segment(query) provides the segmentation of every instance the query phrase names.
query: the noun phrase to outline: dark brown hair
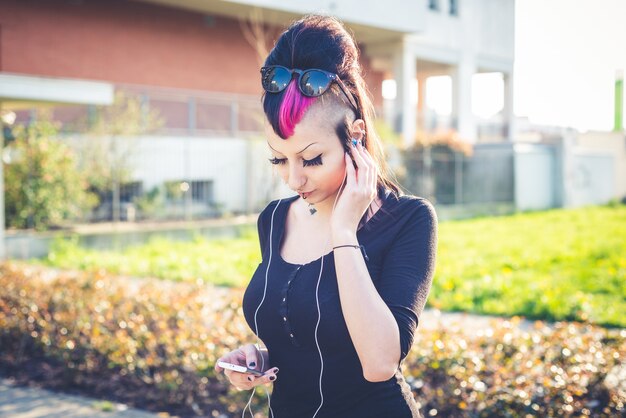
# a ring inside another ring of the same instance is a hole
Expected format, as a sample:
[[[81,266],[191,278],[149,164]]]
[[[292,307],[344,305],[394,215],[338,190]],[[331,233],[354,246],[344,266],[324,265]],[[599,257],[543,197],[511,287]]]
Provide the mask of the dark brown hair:
[[[344,83],[356,101],[360,115],[352,115],[363,119],[365,126],[365,134],[362,140],[364,145],[378,166],[377,193],[379,198],[385,198],[385,192],[388,188],[397,196],[403,194],[397,184],[391,180],[391,173],[386,163],[381,141],[374,127],[375,113],[371,98],[363,77],[359,57],[359,51],[353,38],[337,18],[323,15],[308,15],[293,23],[281,35],[266,59],[264,65],[280,65],[290,68],[305,69],[316,68],[335,73]],[[285,140],[293,134],[293,130],[285,128],[285,112],[291,110],[295,111],[290,115],[290,123],[297,124],[302,118],[307,108],[320,98],[309,101],[302,101],[303,96],[295,86],[293,79],[288,88],[278,93],[264,93],[262,101],[265,114],[275,133]],[[350,126],[354,119],[346,116],[335,130],[346,150],[351,146]],[[336,84],[333,82],[329,90],[350,110],[349,103]]]

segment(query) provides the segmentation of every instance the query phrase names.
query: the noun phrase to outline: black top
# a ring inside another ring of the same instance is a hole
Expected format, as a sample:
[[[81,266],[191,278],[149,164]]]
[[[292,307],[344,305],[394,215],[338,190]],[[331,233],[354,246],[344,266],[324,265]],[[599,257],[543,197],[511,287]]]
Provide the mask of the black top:
[[[433,206],[425,199],[412,196],[398,196],[388,192],[381,207],[357,233],[358,242],[364,246],[369,259],[366,264],[374,285],[394,316],[399,328],[401,352],[400,364],[393,378],[383,382],[369,382],[364,378],[362,368],[343,316],[332,252],[304,265],[289,263],[282,259],[280,252],[288,208],[299,196],[272,201],[261,213],[257,222],[262,254],[262,260],[252,277],[243,297],[243,310],[247,323],[268,349],[270,363],[265,367],[278,367],[280,371],[273,386],[270,402],[273,415],[268,411],[269,418],[368,418],[389,418],[420,417],[418,407],[401,371],[402,362],[410,350],[420,315],[426,302],[434,273],[437,238],[437,218]],[[319,288],[319,311],[321,315],[316,333],[323,360],[323,373],[320,381],[322,365],[315,337],[318,314],[316,291],[322,257],[324,262]],[[274,215],[270,256],[270,230],[273,211]],[[254,315],[260,303],[257,316],[258,334],[256,330]],[[320,385],[324,403],[318,411],[321,402]],[[270,266],[266,283],[268,261]]]

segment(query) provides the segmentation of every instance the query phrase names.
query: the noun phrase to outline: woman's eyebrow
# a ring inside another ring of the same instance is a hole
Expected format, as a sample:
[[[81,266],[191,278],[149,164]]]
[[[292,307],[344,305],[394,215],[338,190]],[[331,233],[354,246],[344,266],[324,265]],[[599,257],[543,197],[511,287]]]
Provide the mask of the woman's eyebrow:
[[[305,148],[295,154],[299,154],[303,152],[309,147],[312,145],[317,143],[318,142],[313,142],[305,147]],[[282,154],[282,153],[276,150],[272,147],[271,146],[268,141],[268,145],[271,149],[280,154]]]

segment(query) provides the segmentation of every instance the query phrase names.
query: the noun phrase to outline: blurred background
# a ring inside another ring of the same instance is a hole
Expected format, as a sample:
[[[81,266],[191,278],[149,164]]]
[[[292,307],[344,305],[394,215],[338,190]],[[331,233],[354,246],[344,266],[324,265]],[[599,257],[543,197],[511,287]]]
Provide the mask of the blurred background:
[[[132,414],[126,404],[151,413],[184,416],[240,416],[250,393],[237,392],[211,370],[215,358],[253,339],[240,311],[241,294],[260,259],[255,223],[259,212],[273,199],[293,195],[265,161],[270,155],[264,138],[259,69],[275,41],[291,22],[312,11],[338,16],[356,39],[389,164],[406,193],[427,197],[435,206],[441,224],[436,277],[418,338],[405,366],[407,379],[426,416],[619,416],[626,401],[626,132],[623,126],[626,4],[618,0],[481,0],[295,1],[254,0],[0,0],[0,157],[0,260],[0,367],[0,416],[24,416],[43,404],[108,414]],[[48,392],[18,392],[28,385],[93,397],[64,400]],[[253,398],[257,416],[265,416],[262,388]]]

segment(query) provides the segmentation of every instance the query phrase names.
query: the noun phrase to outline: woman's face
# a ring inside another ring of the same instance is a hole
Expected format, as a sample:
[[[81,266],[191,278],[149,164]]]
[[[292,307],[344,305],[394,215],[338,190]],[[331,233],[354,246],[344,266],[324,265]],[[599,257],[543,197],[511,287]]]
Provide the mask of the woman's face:
[[[266,123],[266,133],[272,162],[285,183],[294,191],[300,194],[309,203],[320,203],[331,197],[333,198],[341,185],[345,175],[344,149],[335,131],[336,117],[329,117],[328,108],[315,104],[310,107],[302,120],[296,125],[294,134],[285,141],[275,134],[270,124]]]

